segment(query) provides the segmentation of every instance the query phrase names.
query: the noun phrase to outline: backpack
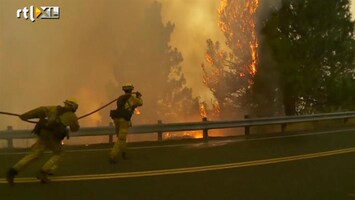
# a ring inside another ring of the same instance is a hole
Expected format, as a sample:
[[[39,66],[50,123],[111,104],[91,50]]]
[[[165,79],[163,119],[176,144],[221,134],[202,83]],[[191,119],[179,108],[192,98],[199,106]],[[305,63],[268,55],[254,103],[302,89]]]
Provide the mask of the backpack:
[[[36,124],[32,132],[33,133],[37,135],[39,135],[41,130],[44,129],[52,132],[54,136],[57,140],[62,140],[66,137],[68,136],[69,132],[65,125],[64,125],[58,120],[60,116],[66,112],[68,111],[63,107],[59,106],[57,106],[57,109],[56,122],[49,125],[48,124],[48,120],[44,118],[40,118],[40,119]]]
[[[130,121],[133,114],[134,109],[130,104],[129,107],[130,108],[125,108],[125,104],[127,103],[129,104],[129,102],[128,101],[131,96],[131,94],[124,94],[126,95],[121,95],[117,100],[117,109],[115,110],[111,110],[110,112],[110,116],[112,119],[119,118],[123,118],[128,121]]]

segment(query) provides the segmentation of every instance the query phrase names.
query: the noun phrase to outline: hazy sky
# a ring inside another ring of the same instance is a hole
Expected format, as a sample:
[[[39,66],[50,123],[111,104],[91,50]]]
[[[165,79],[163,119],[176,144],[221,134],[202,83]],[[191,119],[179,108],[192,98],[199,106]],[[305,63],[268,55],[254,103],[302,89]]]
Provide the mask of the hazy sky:
[[[46,1],[44,5],[59,5],[61,10],[61,18],[57,20],[38,20],[34,22],[16,18],[16,9],[32,5],[43,5],[43,1],[4,0],[0,1],[0,83],[1,87],[0,94],[0,110],[17,113],[21,113],[41,105],[56,105],[61,104],[65,98],[73,97],[77,99],[79,103],[78,116],[82,115],[92,111],[111,100],[108,96],[118,97],[122,92],[117,90],[117,94],[108,95],[106,89],[109,82],[114,82],[113,73],[113,68],[116,63],[115,54],[120,47],[114,39],[128,37],[132,31],[130,25],[136,24],[136,19],[141,18],[149,1],[141,0],[134,3],[119,0],[111,1],[79,0],[74,2],[70,1]],[[27,124],[11,117],[0,116],[0,130],[8,125],[18,126]],[[94,125],[100,118],[97,113],[80,122],[85,126]],[[106,6],[112,4],[115,6]]]
[[[0,111],[20,113],[41,105],[54,105],[61,104],[65,98],[72,97],[78,99],[80,105],[78,112],[79,116],[94,110],[122,93],[118,90],[116,94],[107,94],[108,84],[116,82],[113,69],[121,64],[116,55],[125,49],[125,40],[129,40],[138,22],[143,16],[147,7],[154,0],[135,0],[131,1],[119,0],[108,0],[99,2],[94,0],[62,1],[56,0],[46,1],[45,5],[58,5],[61,10],[61,18],[57,20],[42,20],[38,19],[34,22],[16,18],[16,10],[31,5],[43,5],[43,1],[3,0],[0,3]],[[193,88],[194,94],[202,96],[209,91],[203,85],[200,65],[204,60],[205,42],[207,38],[217,39],[222,37],[217,25],[217,9],[220,2],[213,0],[162,0],[162,13],[165,23],[171,21],[176,24],[171,40],[171,47],[177,47],[184,57],[183,69],[186,77],[188,86]],[[13,117],[0,115],[0,130],[9,125],[16,127],[32,126]],[[94,125],[102,118],[99,114],[95,114],[80,122],[85,126]],[[146,80],[131,80],[138,85],[155,78],[153,73],[143,66],[138,74],[150,74]],[[148,91],[140,91],[147,97],[155,94]],[[159,90],[158,84],[153,90]]]
[[[33,0],[29,1],[17,0],[0,0],[0,111],[21,113],[40,105],[52,105],[61,104],[66,97],[76,97],[80,103],[79,116],[87,113],[110,101],[112,96],[117,96],[120,92],[116,94],[106,94],[108,82],[115,82],[113,75],[113,67],[118,64],[115,58],[116,53],[123,49],[121,40],[129,37],[134,25],[138,19],[142,17],[144,10],[152,0],[108,0],[104,1],[88,0],[51,0],[47,1]],[[182,65],[187,81],[187,85],[192,88],[195,96],[200,96],[207,102],[211,96],[208,90],[202,83],[202,73],[200,65],[204,60],[204,56],[206,49],[206,40],[209,38],[223,42],[223,35],[217,26],[218,16],[217,11],[220,0],[160,0],[162,4],[162,14],[164,22],[172,21],[175,25],[175,29],[171,38],[171,47],[177,47],[184,57]],[[32,5],[58,5],[61,9],[61,20],[39,20],[32,22],[16,18],[16,9]],[[28,128],[32,126],[12,117],[0,116],[0,130],[9,125]],[[101,117],[95,114],[83,122],[83,126],[94,125]],[[355,13],[355,6],[352,6],[352,12]],[[142,73],[150,73],[148,69]],[[132,80],[143,82],[147,80]]]

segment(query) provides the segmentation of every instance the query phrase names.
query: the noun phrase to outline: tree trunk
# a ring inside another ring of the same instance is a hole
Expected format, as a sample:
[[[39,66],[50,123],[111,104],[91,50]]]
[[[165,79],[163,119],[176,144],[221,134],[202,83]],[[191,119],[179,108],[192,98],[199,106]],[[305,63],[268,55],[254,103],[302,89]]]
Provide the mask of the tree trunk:
[[[295,106],[296,108],[296,103],[295,98],[290,89],[290,88],[285,87],[285,90],[283,94],[283,101],[285,113],[287,116],[291,116],[296,114],[296,111]]]

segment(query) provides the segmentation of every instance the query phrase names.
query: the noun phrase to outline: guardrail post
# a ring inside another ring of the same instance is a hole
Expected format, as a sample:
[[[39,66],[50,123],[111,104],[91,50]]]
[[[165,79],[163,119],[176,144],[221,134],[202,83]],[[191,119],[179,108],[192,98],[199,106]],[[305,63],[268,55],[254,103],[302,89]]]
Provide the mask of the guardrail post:
[[[245,126],[245,133],[246,137],[248,135],[250,135],[250,126]],[[244,119],[249,119],[250,118],[249,115],[244,115]]]
[[[163,140],[162,135],[163,137],[163,133],[162,132],[158,132],[158,141],[162,141]],[[158,120],[158,125],[162,124],[162,120]]]
[[[282,124],[281,125],[281,133],[284,133],[286,131],[287,125],[288,124],[284,123]]]
[[[13,149],[14,148],[13,141],[12,139],[8,139],[7,141],[8,143],[8,147],[9,149]]]
[[[14,139],[11,138],[7,139],[8,146],[7,147],[7,148],[12,149],[14,148],[13,141],[13,140]],[[11,126],[7,126],[7,131],[12,131],[13,129],[13,127]]]
[[[111,143],[112,145],[113,141],[113,136],[115,133],[111,134],[109,136],[109,143]],[[110,122],[109,125],[109,127],[114,127],[113,122]]]
[[[344,118],[343,123],[346,124],[348,122],[349,118]]]
[[[203,129],[203,140],[206,140],[204,141],[208,140],[208,129]],[[208,122],[207,117],[203,117],[202,120],[203,122],[207,122],[207,120]]]

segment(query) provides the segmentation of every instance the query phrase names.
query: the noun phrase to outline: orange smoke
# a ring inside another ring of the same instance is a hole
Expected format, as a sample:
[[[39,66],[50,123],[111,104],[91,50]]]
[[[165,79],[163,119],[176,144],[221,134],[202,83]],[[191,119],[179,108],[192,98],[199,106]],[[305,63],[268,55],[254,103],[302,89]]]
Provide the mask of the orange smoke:
[[[79,104],[79,108],[80,114],[79,112],[78,116],[86,114],[91,112],[97,109],[102,106],[102,102],[104,101],[100,99],[102,98],[98,96],[89,89],[91,88],[81,88],[78,92],[76,97],[77,97]],[[84,118],[80,121],[80,125],[83,126],[87,126],[100,125],[102,122],[102,116],[97,112],[96,112]],[[90,101],[86,100],[90,98]]]

